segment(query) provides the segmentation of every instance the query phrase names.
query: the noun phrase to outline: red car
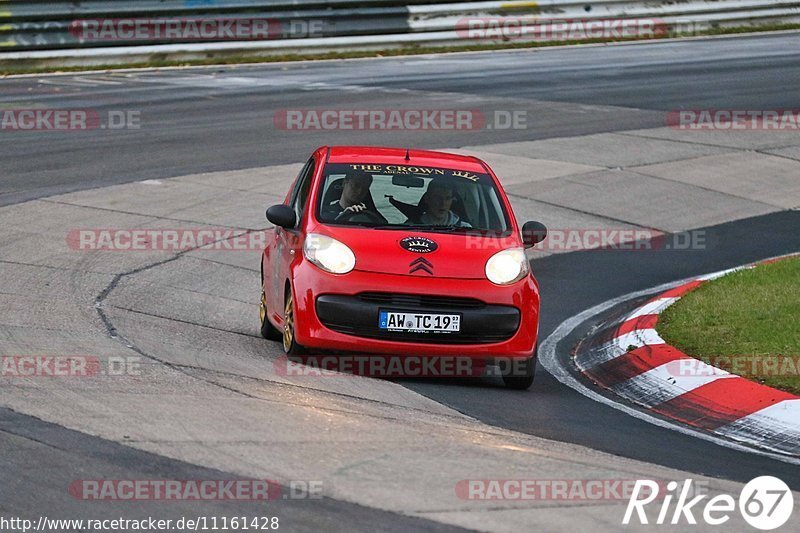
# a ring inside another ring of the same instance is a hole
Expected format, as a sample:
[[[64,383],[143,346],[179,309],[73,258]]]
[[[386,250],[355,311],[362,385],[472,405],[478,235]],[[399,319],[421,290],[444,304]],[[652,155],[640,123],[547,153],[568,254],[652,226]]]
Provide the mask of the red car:
[[[319,350],[383,354],[469,357],[486,362],[501,360],[516,363],[501,371],[507,387],[526,389],[532,384],[535,367],[540,302],[538,286],[524,251],[544,239],[547,231],[539,222],[528,222],[520,230],[499,180],[485,162],[473,157],[429,151],[390,148],[341,146],[318,148],[302,169],[283,203],[267,209],[267,218],[273,225],[262,257],[261,332],[265,338],[283,341],[284,351],[290,355]]]

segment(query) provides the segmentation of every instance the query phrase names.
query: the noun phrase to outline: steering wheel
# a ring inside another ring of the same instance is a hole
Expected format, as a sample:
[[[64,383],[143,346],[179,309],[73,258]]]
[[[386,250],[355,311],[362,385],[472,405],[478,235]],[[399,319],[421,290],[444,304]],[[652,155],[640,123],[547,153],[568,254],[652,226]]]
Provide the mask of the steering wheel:
[[[381,225],[386,224],[386,220],[379,214],[373,211],[366,209],[368,210],[357,211],[344,211],[336,218],[336,222],[346,222],[350,221],[357,222],[367,222]],[[357,220],[357,216],[362,216],[367,220]]]

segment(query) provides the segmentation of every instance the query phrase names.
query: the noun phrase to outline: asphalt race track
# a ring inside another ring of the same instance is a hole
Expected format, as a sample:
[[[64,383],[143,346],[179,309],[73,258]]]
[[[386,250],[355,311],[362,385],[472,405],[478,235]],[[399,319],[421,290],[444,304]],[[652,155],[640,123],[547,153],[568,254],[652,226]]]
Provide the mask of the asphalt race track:
[[[665,112],[683,109],[797,109],[800,80],[800,34],[786,34],[648,44],[308,63],[18,77],[0,80],[0,103],[7,108],[91,108],[101,110],[137,110],[143,128],[111,132],[99,130],[71,134],[48,132],[0,132],[0,206],[11,208],[21,203],[79,191],[100,197],[105,187],[198,174],[294,164],[305,160],[315,147],[325,144],[372,144],[440,148],[459,148],[665,127]],[[455,411],[494,427],[566,443],[649,464],[735,482],[745,482],[761,474],[781,477],[794,491],[800,490],[799,466],[720,446],[643,422],[585,397],[558,382],[540,366],[532,389],[523,393],[504,389],[498,379],[466,381],[401,380],[396,383],[433,401],[441,405],[441,417]],[[559,253],[534,259],[533,268],[542,289],[541,340],[548,336],[561,322],[604,301],[676,280],[800,250],[800,212],[796,207],[694,227],[708,236],[705,249]],[[0,513],[4,515],[76,515],[80,504],[57,488],[82,475],[117,479],[161,477],[176,479],[223,476],[226,470],[179,460],[89,432],[84,433],[22,413],[0,399],[0,448],[4,456],[0,479]],[[272,116],[284,109],[345,108],[379,109],[410,108],[453,108],[527,111],[527,128],[468,131],[375,132],[365,131],[285,131],[275,127]],[[443,520],[430,509],[426,518],[327,497],[317,502],[287,502],[279,511],[289,530],[450,530],[460,522]],[[206,502],[158,509],[164,517],[190,514],[252,514],[253,503]],[[112,319],[138,352],[158,359],[157,338],[149,336],[141,343],[127,334],[134,326],[112,313]],[[155,512],[146,502],[103,509],[111,514],[134,516]],[[245,333],[221,320],[218,330],[255,336],[257,296],[252,295],[252,329]],[[572,347],[592,324],[585,324],[558,347],[565,362]],[[252,337],[247,339],[253,353],[239,354],[248,361],[258,356]],[[277,199],[285,193],[285,185],[268,193]],[[247,387],[229,375],[230,387]],[[5,269],[17,260],[0,257]],[[55,217],[63,206],[50,202]],[[253,220],[250,227],[263,227],[263,220]],[[257,270],[245,274],[256,279]]]
[[[800,75],[800,57],[795,53],[800,36],[777,36],[647,45],[445,56],[410,57],[383,60],[178,70],[133,74],[129,77],[91,75],[86,82],[70,76],[52,76],[32,88],[31,81],[41,77],[2,80],[3,102],[140,110],[149,128],[107,136],[98,130],[79,137],[48,138],[48,151],[42,154],[39,136],[18,136],[0,147],[0,173],[3,177],[0,205],[50,194],[129,181],[296,162],[306,159],[312,147],[332,143],[329,132],[285,132],[273,128],[273,116],[276,110],[354,106],[370,109],[407,106],[424,96],[427,109],[454,104],[477,104],[482,109],[523,109],[530,112],[526,130],[400,133],[384,139],[367,132],[336,133],[335,143],[412,145],[436,148],[570,136],[666,125],[663,111],[676,109],[731,108],[790,108],[797,103],[793,90]],[[616,106],[601,113],[585,106]]]

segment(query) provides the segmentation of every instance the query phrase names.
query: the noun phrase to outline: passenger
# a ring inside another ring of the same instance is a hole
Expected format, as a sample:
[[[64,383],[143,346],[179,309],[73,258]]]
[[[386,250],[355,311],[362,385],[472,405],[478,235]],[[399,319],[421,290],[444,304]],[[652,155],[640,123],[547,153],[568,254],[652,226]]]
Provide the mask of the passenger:
[[[472,227],[469,223],[460,219],[460,217],[451,210],[452,205],[455,198],[452,186],[446,183],[434,181],[430,183],[426,192],[423,196],[422,206],[424,211],[420,218],[420,223],[424,224],[461,227]]]

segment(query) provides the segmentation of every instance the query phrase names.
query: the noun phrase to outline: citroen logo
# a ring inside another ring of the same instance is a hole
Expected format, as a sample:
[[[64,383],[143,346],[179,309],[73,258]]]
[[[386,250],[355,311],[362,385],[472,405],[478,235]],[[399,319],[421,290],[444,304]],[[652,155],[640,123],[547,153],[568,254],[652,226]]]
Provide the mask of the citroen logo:
[[[433,265],[428,261],[422,257],[418,258],[410,263],[410,269],[409,273],[412,274],[416,272],[421,270],[425,272],[430,275],[433,275]]]

